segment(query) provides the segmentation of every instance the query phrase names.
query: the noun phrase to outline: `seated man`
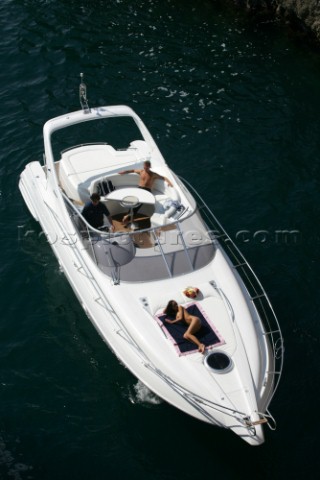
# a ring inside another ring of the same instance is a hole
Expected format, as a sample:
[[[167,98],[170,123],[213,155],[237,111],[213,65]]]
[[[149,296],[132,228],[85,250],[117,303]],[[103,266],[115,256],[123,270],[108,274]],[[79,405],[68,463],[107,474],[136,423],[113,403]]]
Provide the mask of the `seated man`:
[[[90,225],[96,229],[100,228],[104,225],[103,216],[105,215],[109,221],[111,230],[115,229],[114,228],[110,214],[106,206],[100,202],[100,195],[97,193],[93,193],[90,197],[91,201],[86,204],[82,210],[82,214],[85,219]]]
[[[140,177],[138,187],[146,190],[150,192],[154,182],[157,179],[161,179],[167,182],[168,186],[173,187],[172,182],[166,177],[164,177],[156,173],[151,171],[151,163],[149,160],[145,160],[143,166],[144,164],[144,169],[136,169],[120,171],[119,174],[121,175],[131,173],[137,173]],[[127,223],[130,216],[130,212],[123,217],[123,223]],[[142,204],[140,204],[132,210],[135,215],[140,208]]]

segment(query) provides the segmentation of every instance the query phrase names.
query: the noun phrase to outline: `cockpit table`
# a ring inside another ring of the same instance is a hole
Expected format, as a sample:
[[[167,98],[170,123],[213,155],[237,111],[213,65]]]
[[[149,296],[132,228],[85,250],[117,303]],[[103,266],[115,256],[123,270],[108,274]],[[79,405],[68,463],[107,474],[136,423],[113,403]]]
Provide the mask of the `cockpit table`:
[[[106,197],[102,197],[102,200],[113,200],[118,201],[124,207],[130,208],[130,215],[131,219],[129,227],[130,229],[134,230],[138,227],[133,221],[133,209],[140,204],[144,204],[155,205],[155,198],[153,194],[147,190],[137,187],[123,187],[125,188],[120,188],[109,193]]]
[[[115,200],[121,202],[125,197],[129,196],[133,196],[137,198],[139,203],[144,203],[154,205],[155,203],[155,198],[153,194],[147,190],[137,187],[126,187],[122,188],[119,188],[111,192],[106,197],[102,197],[102,200]]]

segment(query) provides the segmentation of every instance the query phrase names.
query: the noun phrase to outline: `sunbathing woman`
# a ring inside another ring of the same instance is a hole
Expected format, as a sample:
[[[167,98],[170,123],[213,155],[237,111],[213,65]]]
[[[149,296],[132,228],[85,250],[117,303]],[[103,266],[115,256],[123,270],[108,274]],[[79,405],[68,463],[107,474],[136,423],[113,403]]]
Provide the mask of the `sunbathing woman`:
[[[165,314],[171,317],[175,317],[174,320],[165,319],[166,322],[172,324],[177,323],[183,321],[189,326],[183,336],[185,339],[195,343],[198,347],[199,352],[204,353],[205,349],[205,345],[198,340],[194,334],[200,330],[201,326],[201,322],[199,318],[195,316],[189,314],[185,308],[180,305],[178,305],[176,301],[170,300],[167,306],[164,311]]]

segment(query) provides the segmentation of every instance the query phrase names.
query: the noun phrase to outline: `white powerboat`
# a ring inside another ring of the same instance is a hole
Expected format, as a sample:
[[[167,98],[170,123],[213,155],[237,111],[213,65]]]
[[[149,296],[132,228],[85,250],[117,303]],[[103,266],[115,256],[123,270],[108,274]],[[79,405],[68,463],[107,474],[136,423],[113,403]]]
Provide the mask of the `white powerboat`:
[[[81,81],[80,90],[81,110],[50,119],[44,126],[44,162],[33,161],[26,166],[20,177],[19,188],[32,215],[40,224],[47,237],[60,265],[87,315],[99,333],[123,364],[146,386],[165,401],[197,419],[231,430],[251,445],[258,445],[264,442],[264,424],[275,430],[275,422],[268,409],[281,377],[283,361],[283,340],[277,319],[265,292],[251,268],[203,200],[192,187],[169,168],[145,125],[129,106],[109,106],[89,108],[86,97],[86,87]],[[188,326],[183,321],[170,324],[164,310],[170,300],[174,300],[201,321],[201,329],[194,334],[205,347],[204,353],[200,352],[196,344],[183,336]],[[80,212],[96,191],[112,217],[113,229],[93,228]],[[157,174],[150,192],[139,187],[140,175],[131,171],[143,169],[145,160],[151,161],[151,171]],[[130,223],[123,223],[123,216],[131,214]]]

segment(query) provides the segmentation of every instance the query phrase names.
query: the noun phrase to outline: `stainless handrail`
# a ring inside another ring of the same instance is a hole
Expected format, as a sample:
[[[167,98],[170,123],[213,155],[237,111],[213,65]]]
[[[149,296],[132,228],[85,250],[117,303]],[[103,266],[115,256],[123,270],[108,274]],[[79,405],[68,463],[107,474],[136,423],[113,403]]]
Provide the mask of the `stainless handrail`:
[[[179,179],[187,185],[189,189],[195,197],[200,210],[205,212],[207,220],[210,222],[209,228],[213,227],[215,232],[218,226],[219,235],[214,235],[216,242],[222,246],[232,255],[233,259],[228,255],[228,257],[241,278],[250,296],[251,301],[257,312],[258,316],[262,323],[264,334],[270,338],[271,342],[274,360],[276,367],[273,372],[268,371],[268,374],[273,375],[275,382],[274,387],[270,392],[268,398],[268,404],[270,403],[278,387],[283,368],[284,352],[284,342],[279,323],[269,299],[262,285],[246,259],[219,222],[204,200],[190,183],[179,175]],[[248,287],[252,288],[254,292],[253,297],[250,293]],[[265,311],[267,306],[269,314]],[[236,259],[236,264],[231,260]]]
[[[165,256],[165,254],[162,247],[160,239],[158,239],[156,234],[154,229],[153,231],[152,229],[152,233],[155,240],[155,244],[158,244],[159,248],[160,251],[164,262],[170,278],[172,278],[172,273],[169,266],[168,262]]]
[[[137,231],[119,232],[104,232],[93,227],[88,223],[81,213],[76,207],[70,198],[61,190],[62,196],[68,207],[72,210],[73,214],[79,218],[86,228],[89,240],[94,235],[99,235],[103,239],[107,239],[110,243],[113,238],[118,238],[124,235],[129,236],[137,235]],[[141,234],[147,232],[151,233],[156,240],[159,247],[160,253],[162,257],[169,275],[169,277],[172,277],[172,272],[166,258],[166,253],[163,249],[160,241],[157,237],[156,232],[160,228],[157,226],[143,229],[139,229],[138,233]],[[186,215],[182,221],[180,219],[170,222],[170,225],[176,225],[182,240],[182,249],[184,252],[191,267],[191,270],[193,270],[193,266],[190,257],[187,246],[184,239],[182,231],[180,226],[182,222],[186,220],[196,212],[192,211],[187,215]],[[90,240],[91,248],[94,250],[92,247],[92,243]],[[95,255],[93,251],[93,255],[96,262]],[[75,228],[80,232],[75,224]]]
[[[173,389],[208,420],[212,423],[225,427],[200,405],[202,404],[212,408],[212,409],[231,416],[237,419],[236,415],[241,416],[238,419],[247,428],[249,433],[254,434],[251,430],[251,426],[245,424],[246,413],[219,404],[199,396],[188,390],[176,382],[170,377],[156,367],[145,354],[126,328],[108,300],[106,298],[87,265],[83,260],[77,248],[74,248],[74,243],[70,242],[70,245],[80,264],[77,270],[84,269],[85,273],[97,292],[98,297],[102,302],[102,306],[108,311],[118,328],[117,333],[126,341],[131,345],[145,366],[158,376]],[[65,236],[66,238],[71,235],[64,230],[64,226],[56,212],[47,203],[47,205]],[[271,415],[268,411],[268,415],[262,414],[265,416]],[[70,202],[72,206],[74,205]]]

